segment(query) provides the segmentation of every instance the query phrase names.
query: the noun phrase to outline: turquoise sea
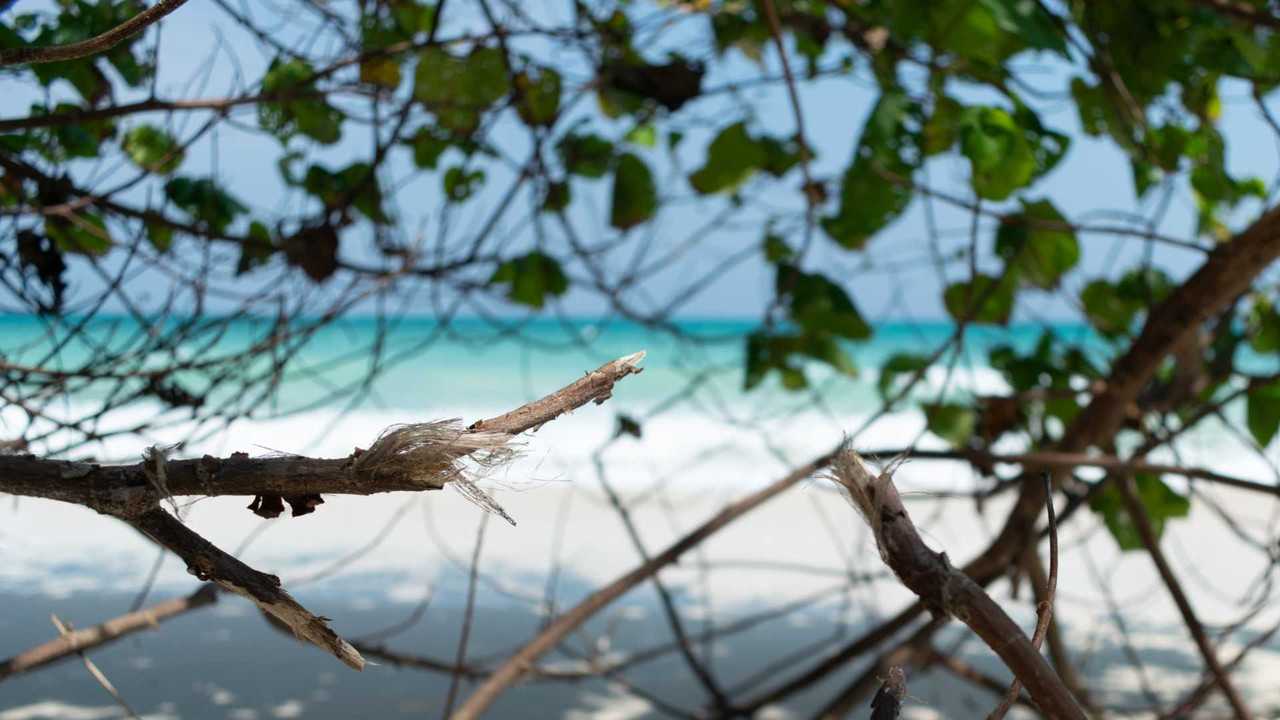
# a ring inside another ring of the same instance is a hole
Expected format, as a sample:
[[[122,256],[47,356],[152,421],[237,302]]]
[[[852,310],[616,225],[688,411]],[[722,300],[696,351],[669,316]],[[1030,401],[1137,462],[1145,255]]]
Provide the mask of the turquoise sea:
[[[683,320],[667,328],[649,328],[626,321],[573,318],[515,321],[469,318],[441,322],[428,318],[402,318],[384,321],[368,316],[339,319],[287,346],[291,364],[272,402],[271,412],[289,412],[346,400],[341,391],[362,389],[359,407],[417,409],[471,405],[488,408],[521,401],[607,361],[640,350],[647,351],[645,379],[620,390],[630,397],[660,397],[694,376],[712,369],[727,390],[741,384],[744,338],[759,326],[752,320],[719,319]],[[270,319],[209,320],[192,324],[173,319],[146,326],[129,317],[99,317],[85,323],[85,337],[69,339],[68,325],[80,328],[72,318],[59,325],[31,316],[0,315],[0,357],[14,364],[46,363],[61,369],[75,369],[107,354],[129,355],[130,367],[145,369],[164,366],[171,358],[148,350],[158,339],[180,335],[184,358],[232,357],[261,342],[274,330]],[[877,324],[870,340],[845,344],[861,372],[859,377],[829,384],[824,391],[858,395],[873,384],[883,361],[896,353],[928,354],[945,343],[955,330],[949,322]],[[983,367],[989,348],[1006,343],[1023,352],[1029,351],[1045,332],[1103,358],[1110,353],[1109,345],[1086,326],[1075,324],[1017,324],[1006,328],[974,327],[967,330],[959,368]],[[87,389],[71,401],[95,399],[108,391],[105,383]],[[810,376],[819,380],[830,376],[821,367],[813,367]],[[193,391],[200,391],[200,377],[188,372]],[[364,383],[376,363],[377,376],[369,386]],[[305,319],[292,325],[299,332],[309,324]]]

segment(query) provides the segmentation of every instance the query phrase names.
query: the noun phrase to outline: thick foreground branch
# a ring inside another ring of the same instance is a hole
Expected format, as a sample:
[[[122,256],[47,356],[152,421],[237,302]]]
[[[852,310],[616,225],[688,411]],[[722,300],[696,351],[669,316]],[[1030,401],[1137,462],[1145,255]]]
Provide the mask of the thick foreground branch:
[[[164,488],[173,496],[357,494],[438,489],[459,477],[458,459],[503,448],[512,438],[586,404],[608,399],[617,380],[641,371],[642,351],[606,364],[573,383],[545,397],[497,417],[479,421],[465,428],[452,421],[412,424],[390,428],[367,450],[357,450],[345,458],[313,458],[294,456],[253,458],[241,452],[225,458],[211,457],[163,462]],[[154,478],[155,462],[110,466],[84,462],[45,459],[31,455],[0,455],[0,493],[46,498],[84,505],[114,517],[135,517],[153,508],[160,499]]]
[[[220,587],[250,599],[260,608],[290,627],[296,636],[326,650],[354,669],[361,671],[366,663],[360,653],[331,629],[325,619],[311,613],[293,599],[283,588],[278,577],[255,570],[201,537],[163,509],[157,507],[130,521],[136,528],[183,559],[191,573],[200,579],[217,583]]]
[[[1046,716],[1053,719],[1084,720],[1085,716],[1072,695],[1024,633],[987,593],[965,573],[951,565],[946,554],[933,551],[921,539],[899,496],[889,471],[875,476],[853,450],[844,450],[833,462],[833,478],[848,491],[856,507],[870,526],[882,558],[908,589],[915,593],[936,615],[956,617],[970,627],[1001,659],[1023,685]]]
[[[326,620],[309,612],[288,594],[277,577],[253,569],[200,536],[160,506],[162,498],[174,495],[257,495],[251,508],[260,514],[282,511],[281,496],[294,505],[294,515],[311,510],[322,492],[362,494],[400,490],[438,489],[454,481],[491,509],[506,515],[466,478],[458,460],[468,456],[482,464],[500,462],[513,455],[507,444],[517,435],[591,402],[599,404],[610,397],[615,382],[638,371],[643,351],[608,363],[556,392],[501,416],[476,422],[467,429],[452,421],[397,426],[386,430],[367,451],[358,449],[344,459],[315,459],[295,457],[250,459],[247,455],[172,462],[155,452],[138,465],[112,466],[42,459],[34,456],[0,456],[0,491],[82,504],[125,521],[184,560],[192,574],[251,600],[262,610],[288,627],[298,638],[315,644],[359,671],[365,664],[360,653],[331,629]]]

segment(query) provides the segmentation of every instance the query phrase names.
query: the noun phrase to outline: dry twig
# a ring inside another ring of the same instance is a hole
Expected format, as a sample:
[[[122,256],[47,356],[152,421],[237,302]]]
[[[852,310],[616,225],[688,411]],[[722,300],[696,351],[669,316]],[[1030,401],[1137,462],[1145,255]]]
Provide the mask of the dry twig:
[[[1048,717],[1081,720],[1085,717],[1072,695],[1021,630],[978,584],[963,572],[951,566],[946,554],[933,551],[921,539],[905,508],[889,473],[873,474],[855,452],[846,449],[837,456],[833,464],[833,479],[847,490],[855,506],[871,528],[881,557],[908,589],[912,590],[937,616],[954,616],[975,631],[1027,688],[1032,698]]]
[[[100,647],[137,632],[158,627],[159,623],[174,616],[214,603],[217,597],[216,586],[206,584],[187,596],[162,602],[145,609],[131,612],[92,627],[60,634],[58,638],[31,648],[0,663],[0,680],[41,668],[77,653]]]
[[[1038,652],[1041,648],[1052,618],[1058,575],[1058,539],[1056,518],[1052,494],[1052,478],[1047,472],[1042,475],[1045,485],[1050,544],[1050,567],[1043,601],[1037,604],[1037,612],[1038,620],[1031,643]],[[1014,703],[1020,698],[1021,682],[1015,677],[1001,702],[988,716],[988,720],[1002,720]],[[1030,552],[1036,552],[1033,547]]]

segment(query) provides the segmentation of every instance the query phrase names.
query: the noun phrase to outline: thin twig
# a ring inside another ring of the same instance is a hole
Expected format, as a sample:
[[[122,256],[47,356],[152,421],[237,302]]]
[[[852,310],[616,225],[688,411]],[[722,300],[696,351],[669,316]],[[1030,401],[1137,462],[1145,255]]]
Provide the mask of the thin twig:
[[[1051,475],[1047,472],[1042,475],[1045,486],[1050,545],[1050,569],[1043,602],[1038,603],[1037,610],[1038,620],[1031,643],[1038,652],[1041,648],[1052,618],[1058,575],[1058,539],[1056,517],[1053,500]],[[1014,703],[1020,698],[1022,683],[1015,677],[1001,702],[988,716],[988,720],[1002,720]],[[1030,552],[1036,552],[1033,547]]]
[[[1116,479],[1115,484],[1128,514],[1161,578],[1173,599],[1191,636],[1200,652],[1206,668],[1226,697],[1238,720],[1249,720],[1253,715],[1232,682],[1227,672],[1222,666],[1203,626],[1196,615],[1179,581],[1160,548],[1158,539],[1141,500],[1138,496],[1132,476],[1127,475]]]
[[[186,596],[165,601],[142,610],[130,612],[92,627],[61,634],[58,638],[26,650],[6,660],[0,661],[0,682],[12,676],[36,670],[68,657],[73,654],[104,646],[122,638],[141,631],[158,627],[159,623],[170,618],[214,603],[217,597],[216,585],[204,584],[196,591]]]
[[[453,716],[456,720],[473,720],[480,717],[500,694],[526,674],[536,660],[554,648],[569,634],[606,606],[718,531],[824,467],[834,455],[834,451],[818,457],[764,488],[729,505],[656,556],[595,592],[547,626],[534,638],[506,660],[483,685],[477,688]]]
[[[466,606],[454,663],[457,669],[465,666],[467,647],[474,616],[476,591],[480,557],[489,515],[483,514],[477,532],[469,573]],[[447,720],[454,704],[463,673],[455,671],[452,675],[442,715]]]
[[[76,652],[82,660],[86,669],[94,679],[113,699],[124,711],[128,717],[134,720],[140,720],[138,715],[131,707],[105,675],[81,649]],[[64,623],[55,615],[51,615],[51,621],[61,636],[66,637],[72,634],[70,626]]]

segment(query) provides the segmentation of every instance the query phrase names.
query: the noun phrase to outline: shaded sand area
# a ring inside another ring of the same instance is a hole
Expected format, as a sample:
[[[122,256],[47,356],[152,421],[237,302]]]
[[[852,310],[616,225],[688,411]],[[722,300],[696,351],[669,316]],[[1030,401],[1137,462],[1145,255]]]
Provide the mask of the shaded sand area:
[[[699,652],[722,682],[740,697],[752,697],[856,637],[859,629],[898,610],[911,599],[885,572],[851,506],[824,483],[810,480],[724,530],[663,573]],[[399,495],[332,499],[311,516],[273,521],[254,538],[262,523],[235,500],[201,500],[186,510],[189,524],[231,549],[253,537],[241,557],[283,578],[300,600],[331,619],[337,632],[353,638],[410,620],[425,595],[432,599],[418,621],[384,641],[389,648],[449,662],[456,652],[480,511],[453,492],[416,497]],[[450,677],[378,664],[357,675],[323,654],[271,630],[245,601],[228,598],[92,655],[133,706],[150,717],[213,718],[439,716]],[[608,500],[586,479],[498,493],[501,501],[520,523],[516,528],[490,517],[481,551],[474,627],[466,656],[471,663],[490,665],[534,634],[552,606],[559,612],[638,563],[638,556]],[[1064,529],[1058,617],[1091,690],[1110,707],[1142,707],[1148,691],[1171,703],[1198,682],[1200,661],[1146,555],[1124,554],[1091,514]],[[149,571],[156,552],[129,529],[78,507],[24,501],[1,512],[6,569],[0,603],[0,656],[51,638],[50,612],[82,628],[126,611]],[[493,708],[492,717],[647,717],[659,714],[645,696],[691,710],[706,699],[677,653],[627,668],[625,683],[599,679],[568,683],[535,682],[515,687]],[[1205,503],[1197,503],[1190,518],[1169,524],[1163,546],[1184,576],[1203,621],[1213,629],[1239,618],[1246,609],[1234,604],[1264,566]],[[581,669],[584,656],[613,662],[639,650],[670,647],[672,635],[650,585],[632,591],[570,639],[570,654],[548,658],[552,668]],[[75,660],[0,684],[0,720],[113,717],[117,709]],[[655,487],[622,487],[648,553],[657,552],[744,490],[742,483],[721,481],[695,494],[678,482]],[[928,541],[960,560],[977,552],[1004,516],[1005,501],[993,499],[980,513],[972,501],[917,494],[910,505]],[[982,716],[995,697],[936,669],[909,677],[911,718]],[[1280,715],[1280,638],[1273,638],[1236,674],[1242,691],[1265,718]],[[862,671],[860,663],[766,711],[767,717],[806,717]],[[1208,490],[1244,533],[1268,526],[1270,505],[1240,491]],[[997,678],[1008,677],[989,652],[954,622],[935,644]],[[191,591],[195,583],[172,557],[163,561],[149,602]],[[1248,637],[1276,623],[1280,605],[1265,601],[1245,630],[1219,648],[1230,659]],[[903,486],[937,485],[936,464],[916,461],[901,472]],[[1124,609],[1129,640],[1146,667],[1136,672],[1112,619],[1110,603]],[[735,622],[787,606],[790,611],[736,632],[720,635]],[[1025,590],[1010,606],[1024,626],[1031,627],[1031,606]],[[1221,716],[1222,708],[1210,703],[1204,717]],[[1008,597],[1008,583],[996,584],[996,597]]]

